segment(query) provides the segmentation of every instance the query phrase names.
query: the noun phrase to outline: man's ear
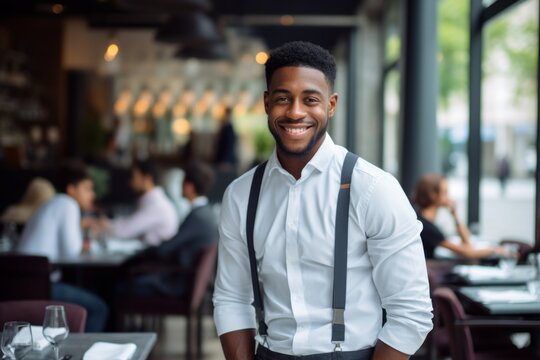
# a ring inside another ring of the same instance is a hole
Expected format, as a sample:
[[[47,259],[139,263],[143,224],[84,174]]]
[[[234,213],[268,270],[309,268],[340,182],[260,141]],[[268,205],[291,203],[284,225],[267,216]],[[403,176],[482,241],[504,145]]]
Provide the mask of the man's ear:
[[[266,114],[270,113],[269,112],[269,103],[268,105],[269,99],[269,95],[268,91],[265,91],[263,97],[264,102],[264,106]]]
[[[328,117],[331,118],[334,116],[337,105],[338,99],[338,95],[337,93],[333,93],[330,97],[329,100],[328,113]]]

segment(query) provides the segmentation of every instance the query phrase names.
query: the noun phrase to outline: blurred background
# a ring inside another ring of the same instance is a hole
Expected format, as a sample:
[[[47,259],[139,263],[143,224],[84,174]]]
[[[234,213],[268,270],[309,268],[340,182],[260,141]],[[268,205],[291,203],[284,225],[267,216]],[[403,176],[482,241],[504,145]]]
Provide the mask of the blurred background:
[[[503,239],[514,239],[539,248],[539,116],[539,0],[338,0],[334,1],[160,0],[4,0],[0,6],[0,212],[20,199],[29,182],[37,176],[53,179],[60,163],[70,159],[81,160],[90,166],[99,205],[117,210],[132,203],[136,195],[128,188],[129,168],[134,161],[152,158],[164,169],[180,167],[191,159],[212,163],[219,175],[209,201],[219,205],[225,187],[233,179],[269,156],[275,144],[268,130],[262,95],[265,90],[264,65],[272,48],[293,40],[311,41],[328,49],[337,58],[338,72],[335,89],[339,94],[338,111],[328,127],[333,140],[396,176],[408,196],[422,173],[438,172],[448,176],[450,195],[473,232],[494,245]],[[216,159],[217,140],[228,107],[236,137],[237,162],[225,172]],[[173,354],[176,348],[174,323],[165,337]],[[439,225],[452,228],[452,219],[442,213]],[[217,339],[213,338],[215,358],[221,356]]]
[[[460,211],[467,217],[469,225],[489,238],[514,237],[534,244],[537,214],[538,54],[538,0],[509,1],[475,0],[404,1],[390,0],[290,1],[278,4],[270,1],[155,0],[84,0],[46,1],[10,0],[2,2],[0,16],[0,154],[1,178],[0,210],[19,199],[31,177],[48,173],[64,158],[79,158],[93,166],[99,197],[103,203],[121,203],[130,197],[119,179],[134,159],[154,158],[166,166],[178,166],[192,157],[212,163],[216,137],[225,108],[232,107],[232,122],[237,135],[238,175],[271,153],[274,141],[268,133],[262,99],[264,88],[264,63],[271,49],[288,40],[305,40],[315,42],[330,50],[336,56],[339,70],[336,89],[340,96],[338,111],[329,128],[334,140],[395,175],[408,194],[419,175],[427,171],[439,171],[449,176],[451,195],[459,201]],[[226,183],[212,197],[217,203]]]

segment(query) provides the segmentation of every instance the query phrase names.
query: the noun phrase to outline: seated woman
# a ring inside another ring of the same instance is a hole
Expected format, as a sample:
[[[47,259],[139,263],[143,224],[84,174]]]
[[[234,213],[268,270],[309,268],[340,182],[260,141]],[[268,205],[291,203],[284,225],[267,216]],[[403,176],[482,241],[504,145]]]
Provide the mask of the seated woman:
[[[54,186],[47,180],[38,176],[32,180],[26,189],[24,194],[20,202],[7,208],[7,210],[2,215],[0,220],[4,223],[8,223],[25,224],[31,217],[36,209],[53,197],[55,194]]]
[[[416,186],[412,199],[417,208],[418,217],[424,226],[421,234],[425,255],[428,260],[434,258],[434,253],[437,246],[441,246],[450,250],[461,256],[472,259],[481,258],[493,255],[506,255],[505,250],[501,247],[496,246],[479,248],[475,248],[470,239],[470,234],[468,228],[460,220],[457,214],[455,202],[448,198],[448,182],[444,176],[436,174],[427,174],[422,176]],[[435,224],[435,220],[438,210],[443,207],[448,208],[455,222],[456,228],[461,241],[460,243],[455,243],[447,239]]]

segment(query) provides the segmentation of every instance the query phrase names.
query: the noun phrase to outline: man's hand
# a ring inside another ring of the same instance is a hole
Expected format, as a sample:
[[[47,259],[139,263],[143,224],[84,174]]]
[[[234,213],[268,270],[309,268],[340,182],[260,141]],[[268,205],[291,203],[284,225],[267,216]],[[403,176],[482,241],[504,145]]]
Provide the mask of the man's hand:
[[[220,338],[225,357],[228,360],[253,360],[255,351],[255,329],[244,329],[226,333],[220,336]]]

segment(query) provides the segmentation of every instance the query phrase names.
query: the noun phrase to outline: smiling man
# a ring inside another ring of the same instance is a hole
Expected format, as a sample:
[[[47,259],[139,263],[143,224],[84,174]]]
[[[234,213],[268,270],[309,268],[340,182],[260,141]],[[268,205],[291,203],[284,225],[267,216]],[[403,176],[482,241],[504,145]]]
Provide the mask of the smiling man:
[[[381,360],[406,359],[419,348],[432,326],[432,316],[425,262],[420,237],[421,225],[400,186],[392,176],[334,143],[326,131],[328,123],[336,111],[338,96],[333,90],[336,72],[335,61],[330,53],[317,45],[304,42],[290,42],[272,51],[266,66],[267,90],[264,97],[269,129],[276,141],[276,148],[268,161],[237,179],[228,188],[223,198],[220,227],[219,263],[214,295],[215,321],[226,359],[294,360],[310,354],[309,360],[336,359],[353,360],[372,359]],[[386,320],[383,324],[383,308],[386,312]]]

